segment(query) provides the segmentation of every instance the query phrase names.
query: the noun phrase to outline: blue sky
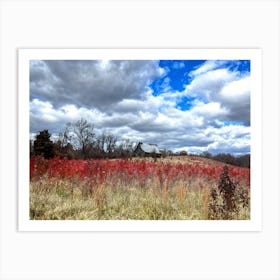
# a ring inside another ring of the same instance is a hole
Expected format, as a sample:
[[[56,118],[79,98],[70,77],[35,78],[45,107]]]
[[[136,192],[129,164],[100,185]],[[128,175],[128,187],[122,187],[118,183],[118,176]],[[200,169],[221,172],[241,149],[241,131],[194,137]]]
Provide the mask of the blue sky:
[[[206,63],[206,60],[161,60],[158,65],[166,70],[166,75],[154,80],[150,85],[153,90],[153,95],[157,96],[167,90],[174,91],[183,91],[186,85],[190,83],[193,79],[188,74],[202,65]],[[231,70],[240,72],[240,75],[247,75],[250,71],[250,61],[246,60],[236,60],[232,61],[221,61],[222,65],[215,68],[216,69],[222,68],[226,67]],[[182,110],[186,110],[190,109],[195,98],[184,96],[177,104],[177,108]]]
[[[156,143],[159,147],[176,151],[185,150],[191,153],[201,153],[201,152],[242,154],[250,152],[250,60],[176,60],[120,60],[104,61],[100,60],[66,61],[59,60],[45,61],[36,60],[30,62],[30,132],[32,136],[42,129],[48,129],[54,136],[61,132],[66,123],[74,121],[82,117],[94,123],[96,134],[104,132],[112,133],[117,136],[120,141],[127,139],[136,142]]]
[[[180,91],[184,90],[184,85],[190,82],[191,78],[188,75],[189,72],[198,67],[204,63],[205,63],[205,60],[187,60],[189,61],[183,60],[162,60],[159,62],[159,66],[165,69],[166,69],[166,75],[155,80],[152,82],[151,87],[154,91],[154,95],[157,95],[161,93],[162,89],[163,87],[164,89],[164,82],[166,78],[170,79],[169,85],[173,90],[177,90]]]

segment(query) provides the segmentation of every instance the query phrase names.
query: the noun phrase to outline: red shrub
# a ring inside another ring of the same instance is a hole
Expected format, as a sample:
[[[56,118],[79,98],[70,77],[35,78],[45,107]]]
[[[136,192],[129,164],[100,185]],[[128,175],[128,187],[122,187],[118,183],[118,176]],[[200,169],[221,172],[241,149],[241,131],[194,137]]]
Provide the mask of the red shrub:
[[[169,181],[181,179],[198,178],[203,178],[207,180],[218,180],[222,170],[222,166],[208,165],[204,163],[174,163],[158,161],[156,162],[124,159],[108,160],[72,160],[62,159],[58,157],[47,160],[42,157],[32,157],[30,160],[30,179],[37,179],[44,175],[53,178],[71,178],[75,177],[79,179],[89,179],[103,183],[105,182],[107,178],[112,178],[116,176],[127,182],[134,179],[144,182],[148,178],[158,177],[161,184],[165,180]],[[229,175],[236,181],[244,181],[248,187],[250,183],[250,169],[230,166],[229,169]]]

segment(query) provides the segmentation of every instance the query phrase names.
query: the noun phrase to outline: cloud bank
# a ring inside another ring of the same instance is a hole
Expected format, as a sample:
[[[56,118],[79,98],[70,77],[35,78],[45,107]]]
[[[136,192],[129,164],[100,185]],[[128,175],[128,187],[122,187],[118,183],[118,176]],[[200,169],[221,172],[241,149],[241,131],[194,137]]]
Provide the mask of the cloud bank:
[[[46,61],[32,60],[30,64],[30,133],[33,134],[46,128],[54,135],[62,132],[66,123],[76,121],[82,117],[94,124],[97,134],[103,132],[110,132],[117,136],[119,140],[129,139],[135,142],[139,141],[158,144],[160,148],[170,149],[174,151],[184,150],[195,153],[206,151],[213,153],[226,153],[241,154],[250,152],[250,65],[248,61],[200,61],[195,64],[193,61],[146,61],[142,60],[86,61],[72,61],[52,60]]]

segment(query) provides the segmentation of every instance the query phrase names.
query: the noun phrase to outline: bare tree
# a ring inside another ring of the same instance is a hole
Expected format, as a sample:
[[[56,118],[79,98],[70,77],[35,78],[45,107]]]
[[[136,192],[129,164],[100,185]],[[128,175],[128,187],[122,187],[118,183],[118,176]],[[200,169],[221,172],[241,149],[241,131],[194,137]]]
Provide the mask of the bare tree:
[[[107,134],[103,133],[102,134],[98,136],[96,142],[96,146],[98,154],[98,156],[104,157],[105,155],[105,147],[106,139],[106,135]]]
[[[115,151],[117,139],[114,135],[110,134],[107,134],[106,137],[106,143],[105,141],[107,153],[109,153],[110,156],[114,151]]]
[[[115,153],[117,139],[115,136],[109,133],[104,133],[104,132],[97,138],[96,145],[97,149],[99,153],[102,157],[109,156],[109,157],[113,157],[114,151]]]
[[[66,146],[70,142],[75,148],[79,150],[82,158],[86,158],[90,157],[91,152],[90,150],[92,149],[94,142],[95,139],[94,126],[93,124],[82,118],[81,119],[75,122],[71,123],[67,123],[66,127],[63,133],[60,135],[62,143]]]
[[[130,139],[126,139],[122,141],[121,141],[117,147],[116,150],[116,156],[118,157],[122,157],[129,158],[133,156],[134,148],[134,143],[129,140]]]
[[[72,124],[70,123],[71,122],[67,123],[63,132],[58,134],[60,135],[59,136],[58,140],[60,141],[62,146],[64,147],[68,145],[69,144],[71,144],[71,132],[70,134]]]

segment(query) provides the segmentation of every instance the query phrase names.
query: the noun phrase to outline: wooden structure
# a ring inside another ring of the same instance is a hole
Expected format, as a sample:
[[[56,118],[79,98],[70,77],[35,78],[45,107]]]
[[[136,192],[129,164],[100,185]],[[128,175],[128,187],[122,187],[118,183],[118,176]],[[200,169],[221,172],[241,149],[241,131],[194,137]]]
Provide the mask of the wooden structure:
[[[161,153],[157,145],[155,144],[148,144],[140,142],[139,142],[136,147],[134,151],[134,155],[137,156],[143,157],[146,156],[157,157],[161,157]]]

